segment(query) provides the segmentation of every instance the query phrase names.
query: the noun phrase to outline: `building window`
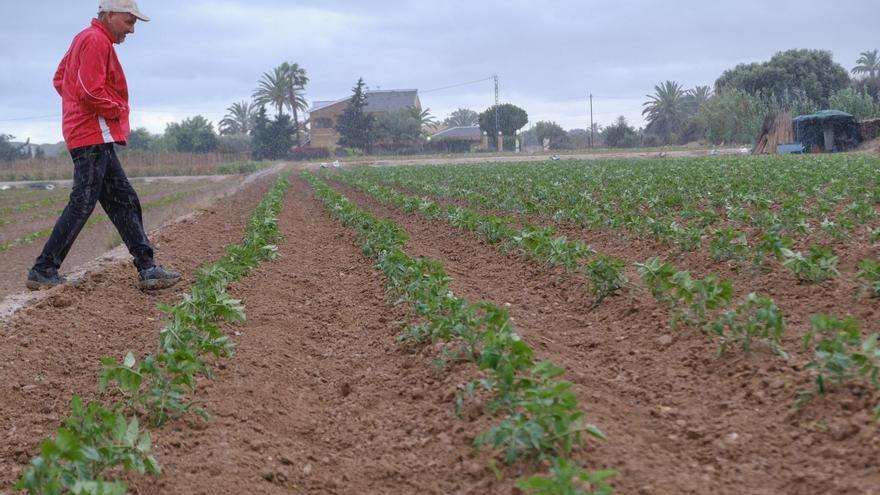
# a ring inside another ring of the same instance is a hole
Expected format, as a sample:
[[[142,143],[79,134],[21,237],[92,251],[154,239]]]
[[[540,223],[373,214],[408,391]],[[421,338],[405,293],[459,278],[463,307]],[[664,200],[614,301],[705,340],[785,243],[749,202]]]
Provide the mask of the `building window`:
[[[312,124],[313,128],[318,129],[333,128],[333,123],[332,119],[328,118],[316,118]]]

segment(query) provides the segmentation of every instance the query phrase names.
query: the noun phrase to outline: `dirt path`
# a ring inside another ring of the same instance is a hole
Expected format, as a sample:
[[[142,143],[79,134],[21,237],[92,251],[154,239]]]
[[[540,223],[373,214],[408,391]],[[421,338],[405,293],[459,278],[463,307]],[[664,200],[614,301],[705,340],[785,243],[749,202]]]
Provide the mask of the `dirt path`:
[[[363,207],[402,226],[410,237],[406,249],[411,256],[427,255],[442,262],[453,279],[452,290],[469,300],[484,299],[507,305],[521,334],[539,350],[539,357],[550,358],[568,368],[589,418],[608,434],[609,442],[581,455],[585,464],[606,463],[619,469],[618,493],[688,493],[753,494],[876,493],[880,475],[869,460],[878,458],[880,428],[868,415],[880,394],[857,390],[855,396],[848,391],[815,401],[799,412],[790,408],[798,390],[811,388],[809,375],[798,370],[804,361],[787,364],[760,347],[748,355],[737,351],[721,358],[716,357],[717,346],[697,330],[670,331],[668,311],[646,294],[615,296],[593,310],[581,278],[520,260],[515,254],[503,255],[471,234],[388,207],[350,188],[337,184],[333,186]],[[788,287],[794,302],[811,292],[803,287]],[[869,302],[859,311],[876,323],[877,315]],[[852,297],[849,290],[836,296],[838,305]],[[822,308],[821,297],[799,303]],[[786,299],[784,286],[774,298]],[[792,336],[789,341],[796,349],[798,337]],[[605,246],[593,243],[602,252]]]
[[[44,300],[35,307],[26,308],[9,319],[0,321],[0,423],[0,492],[7,493],[21,469],[37,451],[39,442],[53,433],[61,418],[68,414],[71,394],[79,394],[88,399],[96,398],[100,358],[110,356],[121,358],[128,350],[143,355],[157,346],[157,333],[161,325],[156,304],[176,302],[178,295],[187,290],[196,267],[222,256],[225,245],[240,242],[249,215],[271,183],[272,178],[265,178],[246,189],[224,200],[222,204],[209,209],[195,221],[186,221],[168,226],[154,237],[160,262],[182,272],[185,281],[174,288],[155,294],[145,294],[135,288],[135,273],[128,261],[109,263],[104,269],[86,276],[78,289],[61,287],[46,291]]]

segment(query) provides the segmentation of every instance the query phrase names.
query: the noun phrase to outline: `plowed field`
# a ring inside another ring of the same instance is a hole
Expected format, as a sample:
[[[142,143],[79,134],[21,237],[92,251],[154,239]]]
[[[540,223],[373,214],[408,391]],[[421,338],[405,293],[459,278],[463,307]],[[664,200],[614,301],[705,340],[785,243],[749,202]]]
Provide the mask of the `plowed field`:
[[[798,408],[792,406],[802,390],[812,390],[815,371],[805,368],[812,354],[799,346],[813,312],[832,311],[858,317],[866,330],[877,331],[880,315],[877,298],[855,298],[854,264],[874,251],[862,241],[835,249],[846,277],[808,286],[779,270],[756,274],[727,267],[720,274],[734,282],[736,300],[753,290],[769,294],[786,313],[787,331],[781,342],[791,357],[785,361],[757,342],[749,353],[736,347],[719,357],[717,343],[700,330],[670,327],[671,310],[638,286],[615,294],[596,305],[583,275],[489,245],[479,235],[384,204],[330,176],[329,185],[375,217],[392,221],[407,235],[406,254],[440,261],[451,278],[449,289],[464,301],[489,301],[507,310],[518,334],[534,349],[537,358],[562,366],[587,420],[607,435],[605,442],[586,438],[568,456],[586,469],[613,468],[615,494],[880,494],[880,425],[871,414],[880,394],[865,382],[838,387]],[[546,462],[523,460],[507,466],[500,455],[473,449],[474,439],[499,421],[474,401],[458,416],[453,405],[462,385],[481,376],[474,365],[453,362],[439,368],[440,345],[403,343],[399,335],[415,319],[406,304],[395,304],[374,261],[363,255],[356,229],[332,219],[307,182],[294,173],[277,224],[283,236],[276,259],[264,263],[227,289],[246,306],[247,321],[221,325],[237,346],[232,357],[218,362],[213,381],[201,379],[189,398],[210,413],[209,421],[190,414],[152,430],[152,453],[163,468],[160,476],[113,472],[134,493],[204,494],[223,493],[513,493],[517,480],[549,472]],[[175,303],[191,286],[197,267],[222,257],[225,246],[241,241],[250,214],[275,179],[267,176],[186,221],[165,226],[155,237],[158,261],[184,273],[184,283],[157,294],[143,294],[134,287],[135,272],[127,261],[107,262],[86,275],[78,288],[54,288],[32,305],[0,323],[0,492],[13,493],[12,486],[68,412],[71,394],[99,400],[97,381],[102,356],[144,355],[154,350],[163,319],[156,303]],[[634,264],[661,254],[700,277],[720,269],[707,261],[706,250],[680,254],[656,242],[566,225],[560,228],[571,239],[586,239],[595,250],[624,258],[630,280],[638,280]]]

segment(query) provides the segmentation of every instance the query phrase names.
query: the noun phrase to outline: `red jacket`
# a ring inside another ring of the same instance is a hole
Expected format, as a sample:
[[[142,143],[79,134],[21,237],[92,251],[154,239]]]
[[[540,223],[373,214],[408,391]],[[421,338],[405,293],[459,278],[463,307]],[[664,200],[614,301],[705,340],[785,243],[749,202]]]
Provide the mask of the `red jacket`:
[[[130,131],[127,82],[113,46],[114,41],[110,33],[97,19],[92,19],[91,26],[77,34],[54,75],[54,86],[62,98],[62,121],[63,133],[68,149],[97,144],[114,142],[125,144]]]

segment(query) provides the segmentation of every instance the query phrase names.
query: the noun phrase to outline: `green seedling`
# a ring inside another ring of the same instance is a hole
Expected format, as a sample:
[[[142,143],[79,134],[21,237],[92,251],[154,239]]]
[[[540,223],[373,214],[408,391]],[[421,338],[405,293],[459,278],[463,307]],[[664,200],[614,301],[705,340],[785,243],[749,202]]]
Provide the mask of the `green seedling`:
[[[648,288],[656,299],[661,302],[666,302],[670,300],[669,293],[673,286],[672,278],[675,273],[675,268],[671,264],[663,262],[660,257],[652,257],[642,263],[637,263],[636,265],[643,284]]]
[[[727,227],[715,229],[712,233],[712,240],[710,241],[709,248],[710,255],[714,261],[732,260],[738,262],[743,261],[749,248],[745,233]]]
[[[598,304],[607,297],[612,295],[621,289],[626,287],[628,282],[625,273],[625,261],[620,258],[609,256],[599,256],[585,267],[585,271],[591,282],[591,290]]]
[[[842,320],[832,315],[816,314],[811,319],[811,329],[805,336],[803,342],[805,348],[811,345],[814,340],[819,339],[815,346],[815,356],[806,367],[818,370],[816,381],[816,391],[822,395],[828,390],[826,376],[836,383],[840,384],[863,378],[880,390],[880,347],[878,343],[879,334],[874,334],[862,339],[858,321],[854,319]],[[802,392],[801,403],[813,396],[810,392]],[[875,417],[880,418],[880,404],[874,411]]]
[[[769,297],[758,297],[755,293],[751,293],[734,309],[723,312],[720,317],[711,328],[720,338],[719,354],[723,354],[727,349],[730,343],[738,343],[744,351],[749,351],[753,340],[758,339],[766,342],[775,353],[784,359],[789,358],[781,346],[781,337],[785,328],[784,318],[779,308]]]
[[[494,450],[503,451],[506,463],[512,463],[521,457],[544,459],[555,456],[568,454],[574,446],[579,445],[584,432],[599,439],[604,439],[604,435],[593,426],[582,424],[583,413],[579,408],[569,382],[555,380],[565,372],[547,361],[537,363],[527,377],[520,378],[529,385],[515,387],[521,391],[509,406],[512,413],[499,424],[489,430],[478,435],[474,443],[478,449],[488,447]]]
[[[863,259],[858,266],[857,278],[860,280],[861,284],[859,288],[859,294],[860,296],[863,290],[867,290],[871,297],[880,297],[880,264],[870,259]]]
[[[517,487],[530,495],[611,495],[613,491],[607,480],[617,474],[615,470],[586,471],[571,460],[564,458],[555,458],[550,459],[551,469],[551,475],[546,477],[537,475],[518,482]]]
[[[125,484],[104,481],[101,477],[105,470],[115,467],[140,473],[159,474],[160,468],[155,459],[148,455],[151,446],[150,433],[141,431],[137,417],[127,418],[120,411],[122,407],[119,403],[108,409],[96,401],[84,406],[78,395],[73,397],[71,403],[71,414],[57,431],[55,437],[42,442],[39,456],[35,457],[16,485],[16,489],[38,494],[65,493],[114,493],[125,492]]]
[[[833,253],[830,247],[821,248],[816,246],[811,246],[809,256],[805,257],[802,253],[793,251],[789,249],[783,249],[782,252],[784,259],[783,265],[793,272],[801,281],[812,282],[816,282],[839,277],[840,273],[837,269],[838,258]]]
[[[762,235],[755,247],[752,263],[757,267],[764,267],[770,259],[783,259],[785,250],[790,250],[793,244],[792,238],[781,234],[781,230],[778,226],[774,226]]]

